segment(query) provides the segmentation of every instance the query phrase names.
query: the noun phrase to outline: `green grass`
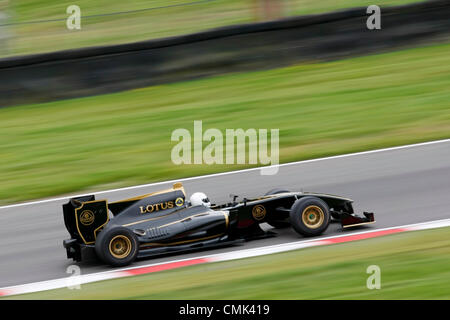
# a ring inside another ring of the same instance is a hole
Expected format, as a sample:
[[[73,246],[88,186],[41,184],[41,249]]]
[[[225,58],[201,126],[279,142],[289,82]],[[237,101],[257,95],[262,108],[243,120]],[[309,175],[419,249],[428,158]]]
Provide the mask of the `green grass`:
[[[256,18],[252,5],[255,0],[218,0],[208,3],[179,7],[174,7],[138,13],[91,18],[82,20],[82,30],[78,31],[67,30],[65,21],[10,26],[7,30],[11,36],[11,40],[7,48],[0,46],[0,55],[11,55],[35,53],[89,46],[122,43],[184,34],[229,25],[252,22]],[[18,1],[10,1],[9,13],[11,17],[10,22],[20,23],[28,21],[62,19],[67,19],[66,8],[75,3],[80,6],[82,16],[86,16],[116,12],[128,11],[193,2],[198,0],[136,0],[132,1],[104,0],[80,0],[75,2],[67,0],[22,0]],[[351,7],[366,7],[374,3],[369,0],[324,0],[320,1],[306,0],[291,0],[287,15],[297,15],[326,12]],[[411,3],[419,0],[384,0],[381,7]],[[0,2],[0,11],[4,8]]]
[[[446,44],[333,62],[296,66],[268,71],[234,74],[200,80],[157,86],[120,93],[41,104],[0,109],[0,204],[75,192],[105,189],[243,168],[250,165],[174,165],[171,161],[171,149],[177,144],[171,141],[171,132],[177,128],[185,128],[193,132],[193,120],[203,120],[203,129],[217,128],[224,132],[228,128],[280,128],[280,161],[285,162],[450,137],[450,45]]]
[[[60,289],[51,291],[17,296],[11,299],[178,299],[360,299],[450,299],[450,268],[450,228],[443,228],[434,230],[420,231],[316,248],[305,249],[290,252],[232,261],[194,266],[146,275],[82,285],[81,290]],[[381,289],[367,290],[366,283],[369,276],[366,271],[370,265],[378,265],[381,270]]]

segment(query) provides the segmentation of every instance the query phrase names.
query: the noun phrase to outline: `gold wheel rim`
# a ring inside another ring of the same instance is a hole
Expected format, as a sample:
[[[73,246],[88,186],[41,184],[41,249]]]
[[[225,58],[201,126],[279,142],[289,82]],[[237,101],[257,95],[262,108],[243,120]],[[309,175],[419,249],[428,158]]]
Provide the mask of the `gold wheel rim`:
[[[117,235],[110,241],[109,245],[109,249],[112,256],[118,259],[123,259],[127,257],[130,253],[132,249],[132,247],[131,242],[129,238],[123,235]]]
[[[325,216],[323,211],[320,207],[313,205],[311,205],[304,209],[302,215],[302,220],[303,222],[308,228],[313,229],[319,228],[323,223],[324,219]]]

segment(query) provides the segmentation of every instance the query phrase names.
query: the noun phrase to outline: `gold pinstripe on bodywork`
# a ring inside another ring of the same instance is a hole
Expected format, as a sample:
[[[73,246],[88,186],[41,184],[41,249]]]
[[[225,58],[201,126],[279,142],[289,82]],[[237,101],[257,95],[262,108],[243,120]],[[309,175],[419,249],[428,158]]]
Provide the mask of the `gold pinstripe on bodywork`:
[[[122,225],[123,227],[127,227],[133,225],[155,220],[165,217],[166,217],[174,213],[177,213],[177,210],[166,215],[158,217],[152,218],[147,219]],[[156,228],[160,228],[175,224],[189,219],[197,216],[201,216],[207,214],[207,212],[204,212],[189,216],[179,220],[168,223],[164,225],[159,226]],[[229,214],[226,212],[221,212],[224,216],[226,222],[226,226],[228,229],[229,221]]]
[[[184,188],[181,183],[175,183],[171,189],[167,189],[151,193],[146,194],[139,196],[134,197],[123,200],[112,202],[110,203],[113,204],[121,203],[125,202],[136,201],[141,200],[148,197],[156,195],[161,194],[172,192],[177,190],[181,190],[183,193],[186,198],[186,196]]]
[[[200,213],[186,217],[182,219],[159,226],[156,228],[160,228],[175,224],[181,222],[188,220],[192,218],[200,216],[205,215],[208,213],[206,212],[202,212],[204,213]],[[228,213],[226,212],[220,212],[224,215],[226,223],[226,227],[228,228],[229,220]]]
[[[138,224],[154,220],[160,219],[164,217],[166,217],[173,214],[177,213],[179,211],[174,211],[170,213],[168,213],[168,214],[153,218],[146,219],[130,223],[122,225],[123,227],[127,227],[129,226]]]
[[[205,240],[212,239],[224,235],[224,233],[220,233],[215,235],[197,239],[188,240],[176,242],[168,243],[145,243],[140,245],[141,247],[144,246],[169,246],[181,244],[188,243]]]
[[[168,243],[146,243],[140,245],[142,246],[166,246],[192,242],[210,239],[224,235],[224,233],[220,233],[220,234],[215,235],[197,239],[183,241]],[[157,227],[157,228],[161,228],[178,223],[188,220],[194,217],[205,215],[205,213],[200,213],[190,216],[186,217],[182,219]],[[229,213],[227,212],[221,212],[223,215],[225,219],[226,225],[226,229],[228,229],[229,223]]]
[[[343,228],[345,228],[357,226],[369,224],[375,223],[377,221],[368,221],[370,222],[365,222],[354,224],[343,226]]]

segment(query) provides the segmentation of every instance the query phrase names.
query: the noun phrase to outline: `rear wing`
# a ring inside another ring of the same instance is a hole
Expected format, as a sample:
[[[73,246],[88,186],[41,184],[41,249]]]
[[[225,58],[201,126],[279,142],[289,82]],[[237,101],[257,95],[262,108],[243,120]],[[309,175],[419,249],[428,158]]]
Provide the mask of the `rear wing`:
[[[90,196],[79,197],[70,199],[68,203],[63,205],[63,213],[65,226],[72,238],[84,243],[85,244],[94,244],[96,239],[97,233],[109,222],[108,205],[107,200],[95,200],[95,195],[88,195]]]

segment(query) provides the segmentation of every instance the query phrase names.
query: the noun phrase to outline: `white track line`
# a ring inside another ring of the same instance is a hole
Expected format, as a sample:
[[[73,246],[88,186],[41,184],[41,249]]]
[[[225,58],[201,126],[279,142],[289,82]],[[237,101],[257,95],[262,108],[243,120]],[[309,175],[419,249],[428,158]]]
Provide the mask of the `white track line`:
[[[239,250],[230,252],[208,255],[185,259],[175,260],[167,262],[125,268],[102,272],[83,275],[76,278],[70,277],[0,288],[0,296],[9,296],[64,288],[69,286],[80,285],[95,282],[145,274],[192,265],[198,264],[227,261],[291,251],[311,247],[353,241],[377,237],[390,234],[396,234],[405,232],[440,228],[450,226],[450,219],[440,220],[401,226],[385,228],[359,232],[355,232],[337,236],[322,237],[313,239],[286,243],[256,248]]]
[[[450,139],[442,139],[444,140],[439,140],[414,144],[400,146],[352,153],[327,157],[286,163],[277,165],[278,167],[282,167],[301,164],[337,159],[383,152],[400,150],[405,149],[425,146],[442,143],[449,143]],[[171,183],[180,182],[191,181],[208,178],[242,173],[265,169],[276,166],[267,166],[263,167],[260,167],[224,172],[212,174],[172,180],[140,185],[95,192],[89,194],[99,195],[106,193],[125,191]],[[74,195],[35,201],[2,206],[1,205],[0,209],[7,209],[24,206],[60,201],[75,197],[83,196],[88,194],[84,194]]]

